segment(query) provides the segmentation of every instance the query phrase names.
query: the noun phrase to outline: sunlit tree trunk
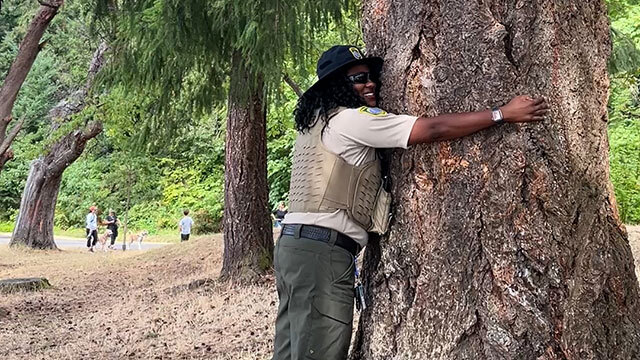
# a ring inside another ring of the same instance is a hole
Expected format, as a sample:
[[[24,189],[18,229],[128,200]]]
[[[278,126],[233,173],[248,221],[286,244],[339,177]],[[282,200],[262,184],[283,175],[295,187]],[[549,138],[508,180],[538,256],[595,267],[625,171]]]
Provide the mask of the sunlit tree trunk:
[[[57,141],[47,156],[40,157],[31,163],[31,167],[23,193],[19,212],[10,245],[23,245],[34,248],[43,249],[55,249],[56,247],[53,236],[54,218],[55,208],[61,180],[64,170],[74,162],[82,153],[88,141],[98,135],[102,130],[102,124],[98,122],[88,125],[85,129],[76,130]]]
[[[221,278],[243,281],[251,281],[265,273],[272,263],[273,249],[272,229],[269,215],[267,175],[266,144],[266,125],[263,83],[261,79],[246,68],[240,56],[237,53],[232,62],[233,69],[230,81],[225,152],[225,201],[223,221],[224,245],[224,256]]]
[[[371,243],[367,251],[364,272],[369,308],[363,313],[353,355],[357,359],[640,359],[640,311],[637,279],[625,229],[618,218],[608,170],[607,113],[608,85],[606,62],[611,47],[605,4],[601,1],[577,1],[376,0],[364,3],[364,32],[368,51],[386,59],[383,80],[383,107],[393,112],[432,115],[440,113],[480,110],[503,104],[518,93],[546,97],[552,109],[545,123],[497,126],[469,137],[395,152],[391,165],[394,183],[394,217],[390,236]]]
[[[88,141],[98,135],[104,129],[101,122],[91,122],[78,129],[74,129],[54,142],[46,154],[33,161],[30,170],[21,200],[20,208],[10,245],[21,245],[41,249],[56,249],[53,235],[54,215],[57,198],[63,173],[74,161],[78,159],[84,150]],[[51,110],[49,114],[53,122],[52,133],[73,115],[84,109],[89,91],[97,74],[105,63],[104,55],[108,46],[103,42],[94,53],[89,69],[87,81],[85,85]]]
[[[42,47],[40,41],[45,31],[63,3],[63,0],[40,1],[40,6],[36,14],[29,25],[26,33],[20,44],[17,55],[8,72],[0,89],[0,172],[6,163],[13,157],[13,153],[10,147],[21,128],[23,124],[22,120],[18,122],[9,130],[9,126],[13,120],[12,115],[12,111],[18,94],[36,58]]]

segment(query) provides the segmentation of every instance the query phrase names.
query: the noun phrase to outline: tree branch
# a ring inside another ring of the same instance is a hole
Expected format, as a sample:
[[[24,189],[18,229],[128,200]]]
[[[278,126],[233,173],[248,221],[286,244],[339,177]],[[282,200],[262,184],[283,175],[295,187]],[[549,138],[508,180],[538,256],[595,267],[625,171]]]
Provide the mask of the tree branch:
[[[22,128],[24,121],[25,121],[23,117],[13,128],[7,136],[1,144],[0,142],[0,155],[4,154],[9,148],[15,138]]]
[[[3,119],[0,119],[0,129],[5,129],[5,130],[1,131],[0,132],[0,144],[4,142],[4,140],[6,137],[6,128],[7,128],[9,123],[13,120],[11,116],[8,116]]]
[[[42,6],[48,7],[56,10],[57,11],[61,5],[62,4],[52,4],[45,2],[41,0],[38,0],[38,3]]]
[[[38,51],[40,51],[45,47],[49,40],[48,39],[43,41],[38,45]]]
[[[283,79],[292,89],[296,94],[299,97],[301,97],[303,93],[302,89],[300,87],[294,80],[290,78],[288,74],[284,73],[286,74],[283,74]]]
[[[57,142],[67,148],[61,153],[55,154],[55,158],[48,166],[48,172],[57,174],[61,173],[82,154],[88,141],[98,135],[103,129],[102,123],[96,121],[89,124],[83,129],[77,130],[70,133]]]
[[[0,169],[10,160],[12,159],[14,155],[12,150],[10,148],[8,151],[3,154],[0,154]]]
[[[58,174],[62,172],[81,155],[85,148],[88,141],[98,135],[103,129],[103,124],[98,121],[92,121],[83,128],[72,130],[53,144],[47,157],[47,171]],[[90,89],[96,76],[104,66],[106,62],[105,53],[108,49],[108,45],[103,41],[96,50],[93,55],[88,71],[88,78],[86,84],[72,94],[66,99],[57,104],[54,108],[50,110],[49,115],[52,119],[60,119],[60,121],[54,121],[51,128],[54,130],[73,115],[80,112],[86,105]]]

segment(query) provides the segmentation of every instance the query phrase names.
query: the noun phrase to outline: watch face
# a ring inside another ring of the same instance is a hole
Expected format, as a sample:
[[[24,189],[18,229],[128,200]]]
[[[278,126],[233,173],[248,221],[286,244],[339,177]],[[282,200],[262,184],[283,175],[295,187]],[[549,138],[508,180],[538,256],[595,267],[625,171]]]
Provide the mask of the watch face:
[[[499,115],[498,111],[494,110],[492,112],[492,120],[495,122],[499,120]]]
[[[500,123],[504,121],[501,111],[498,109],[494,109],[496,110],[492,110],[492,120],[497,123]]]

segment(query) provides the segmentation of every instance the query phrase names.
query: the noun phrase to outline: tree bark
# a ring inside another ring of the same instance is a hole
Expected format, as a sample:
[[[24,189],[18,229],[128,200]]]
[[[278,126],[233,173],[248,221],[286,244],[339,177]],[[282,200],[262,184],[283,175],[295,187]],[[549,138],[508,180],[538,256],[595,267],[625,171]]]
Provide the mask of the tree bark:
[[[53,144],[46,155],[40,157],[32,162],[26,184],[22,195],[20,209],[10,244],[11,246],[22,245],[39,249],[56,249],[53,236],[54,216],[56,203],[63,172],[82,154],[88,141],[98,135],[103,129],[101,122],[92,122],[78,129],[72,130]],[[88,94],[96,75],[104,65],[104,55],[107,49],[106,43],[102,43],[94,54],[89,68],[87,82],[83,87],[58,104],[48,114],[53,120],[52,131],[56,129],[73,115],[81,111],[85,106]]]
[[[21,87],[29,72],[38,54],[42,47],[40,40],[50,23],[57,13],[59,8],[63,5],[63,0],[40,1],[41,5],[30,24],[24,37],[19,47],[18,53],[8,72],[0,91],[0,172],[5,163],[13,157],[10,146],[21,126],[16,125],[9,134],[6,133],[8,127],[12,121],[12,112],[14,104]]]
[[[297,97],[301,97],[302,96],[304,92],[303,91],[300,87],[288,74],[284,74],[283,77],[284,81],[288,84],[297,96]]]
[[[95,122],[82,129],[73,131],[56,142],[48,154],[33,161],[31,165],[30,170],[22,197],[20,208],[10,245],[22,245],[39,249],[56,249],[53,234],[55,208],[61,180],[63,173],[83,152],[87,142],[99,134],[102,130],[102,123]]]
[[[384,108],[396,113],[432,114],[481,110],[504,103],[517,94],[544,95],[552,108],[546,122],[497,126],[462,139],[425,145],[394,153],[391,163],[394,185],[394,220],[390,234],[380,241],[371,241],[365,256],[364,272],[369,306],[362,316],[353,354],[354,359],[640,359],[640,311],[637,279],[626,232],[618,217],[608,169],[607,115],[608,81],[606,62],[610,51],[609,26],[603,1],[490,1],[381,0],[364,2],[364,33],[368,51],[385,59],[382,95]]]
[[[269,215],[268,200],[266,145],[266,125],[263,82],[260,76],[253,73],[246,67],[237,53],[233,58],[229,94],[225,154],[225,203],[223,219],[224,255],[221,278],[239,281],[253,281],[266,272],[272,263],[273,249],[272,229]]]

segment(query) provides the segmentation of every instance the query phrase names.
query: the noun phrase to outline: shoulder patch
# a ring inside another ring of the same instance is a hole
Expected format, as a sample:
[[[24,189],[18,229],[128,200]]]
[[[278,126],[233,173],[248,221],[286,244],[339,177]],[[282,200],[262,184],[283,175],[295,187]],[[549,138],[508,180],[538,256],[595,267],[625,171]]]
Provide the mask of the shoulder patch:
[[[382,116],[387,115],[387,112],[381,109],[376,107],[371,107],[363,106],[359,108],[359,112],[361,113],[368,114],[374,116]]]

